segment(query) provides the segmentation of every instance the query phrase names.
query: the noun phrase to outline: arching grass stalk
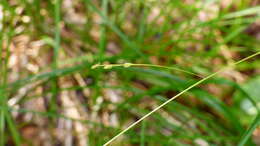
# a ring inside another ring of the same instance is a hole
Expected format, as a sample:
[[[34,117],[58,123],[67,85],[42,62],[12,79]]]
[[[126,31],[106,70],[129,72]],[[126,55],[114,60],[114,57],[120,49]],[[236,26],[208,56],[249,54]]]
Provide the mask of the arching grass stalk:
[[[250,127],[246,130],[245,131],[240,139],[239,143],[238,141],[238,146],[244,146],[250,137],[253,132],[257,127],[260,123],[260,114],[259,111],[255,119],[252,123]]]
[[[254,54],[249,56],[234,63],[228,65],[222,68],[216,72],[213,73],[200,80],[187,88],[178,94],[174,96],[154,109],[135,122],[133,123],[122,131],[112,138],[107,142],[103,145],[105,146],[109,145],[111,143],[117,138],[122,135],[136,125],[148,117],[161,108],[181,95],[185,93],[196,86],[207,80],[224,71],[228,69],[229,68],[233,67],[240,63],[245,61],[256,56],[260,54],[260,51],[255,53]],[[93,66],[92,65],[92,69],[94,69],[98,67],[103,66],[105,70],[106,69],[110,69],[115,66],[122,66],[126,67],[135,66],[145,66],[143,65],[138,65],[130,63],[126,63],[124,64],[113,64],[105,65],[97,64]],[[152,65],[145,65],[148,66],[154,66]]]
[[[92,66],[92,70],[93,69],[100,67],[103,67],[105,69],[110,69],[114,67],[126,67],[124,68],[137,66],[142,67],[151,67],[162,68],[171,70],[175,70],[177,71],[186,73],[192,75],[196,76],[200,78],[204,78],[203,77],[199,75],[192,72],[187,71],[176,67],[171,67],[159,65],[149,64],[139,64],[129,63],[126,63],[122,64],[96,64]]]

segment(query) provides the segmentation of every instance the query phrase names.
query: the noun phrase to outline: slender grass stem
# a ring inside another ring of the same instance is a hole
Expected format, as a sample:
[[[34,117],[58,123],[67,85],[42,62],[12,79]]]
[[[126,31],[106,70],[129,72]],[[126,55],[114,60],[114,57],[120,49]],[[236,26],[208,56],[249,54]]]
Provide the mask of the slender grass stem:
[[[4,136],[5,130],[5,125],[4,112],[5,112],[4,109],[1,109],[0,112],[0,131],[1,129],[0,134],[0,146],[4,146],[5,144],[5,134]]]
[[[103,21],[100,25],[101,26],[100,35],[99,50],[99,59],[101,59],[104,55],[104,54],[106,47],[106,25],[103,23],[105,23],[104,20]],[[107,10],[108,4],[108,0],[103,0],[102,2],[102,6],[103,12],[102,10],[103,15],[107,17]]]
[[[145,133],[146,125],[146,121],[143,121],[142,123],[141,136],[140,142],[141,140],[140,144],[141,142],[140,146],[145,146]]]
[[[175,70],[177,71],[186,73],[192,75],[196,76],[200,78],[204,78],[203,77],[199,75],[192,72],[187,71],[176,67],[171,67],[159,65],[149,64],[139,64],[129,63],[125,63],[123,64],[97,64],[92,66],[92,69],[94,69],[98,67],[104,67],[104,69],[109,69],[113,67],[122,67],[120,66],[127,67],[133,66],[146,67],[151,67],[162,68],[171,70]]]
[[[60,19],[60,0],[56,0],[55,3],[54,9],[55,17],[55,40],[54,55],[53,59],[54,65],[55,70],[57,67],[58,57],[60,46],[60,21],[61,17]]]
[[[60,39],[61,41],[60,34],[60,0],[56,0],[54,5],[55,23],[55,41],[53,55],[53,70],[56,70],[58,67],[58,58],[60,46]],[[52,79],[52,97],[50,103],[50,109],[52,112],[56,112],[56,101],[58,93],[58,90],[57,77],[56,77]]]
[[[106,146],[110,144],[116,139],[120,136],[122,135],[130,129],[132,128],[151,115],[155,112],[162,108],[162,107],[166,105],[175,99],[188,91],[198,85],[207,80],[224,71],[229,68],[233,67],[238,64],[256,56],[260,54],[260,52],[258,52],[251,55],[249,56],[236,62],[232,64],[230,64],[226,66],[214,73],[213,73],[206,77],[200,80],[187,88],[173,97],[168,100],[151,111],[145,115],[135,122],[133,123],[122,131],[112,138],[107,142],[103,145]]]
[[[1,12],[3,16],[0,23],[1,27],[0,34],[0,74],[2,77],[4,70],[3,64],[5,62],[2,60],[3,56],[3,46],[4,30],[3,32],[4,28],[4,23],[5,15],[4,11],[5,11],[3,7],[1,7]],[[4,146],[5,144],[5,119],[4,112],[5,112],[4,110],[0,110],[0,146]],[[0,79],[0,105],[4,105],[5,93],[4,84],[4,80],[6,79]],[[3,4],[3,1],[0,3]]]

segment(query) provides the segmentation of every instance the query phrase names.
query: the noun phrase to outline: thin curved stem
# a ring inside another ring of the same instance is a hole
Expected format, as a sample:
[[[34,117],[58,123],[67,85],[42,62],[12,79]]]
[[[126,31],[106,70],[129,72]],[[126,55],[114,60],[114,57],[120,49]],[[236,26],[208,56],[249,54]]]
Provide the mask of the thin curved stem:
[[[139,64],[129,63],[125,63],[123,64],[96,64],[92,66],[92,70],[93,69],[100,67],[104,67],[104,69],[110,69],[114,67],[131,67],[136,66],[147,67],[151,67],[162,68],[171,70],[175,70],[177,71],[186,73],[192,75],[196,76],[200,78],[204,78],[203,77],[199,75],[192,72],[187,71],[176,67],[172,67],[159,65],[149,64]]]
[[[237,65],[238,64],[256,56],[260,54],[260,50],[259,52],[253,54],[232,64],[230,64],[224,67],[216,72],[215,72],[200,80],[187,88],[178,94],[168,100],[157,107],[151,111],[135,122],[133,123],[122,131],[112,138],[107,142],[103,145],[105,146],[109,145],[111,143],[117,138],[122,135],[130,129],[148,117],[152,114],[160,109],[164,106],[186,92],[191,89],[212,77],[227,69]]]

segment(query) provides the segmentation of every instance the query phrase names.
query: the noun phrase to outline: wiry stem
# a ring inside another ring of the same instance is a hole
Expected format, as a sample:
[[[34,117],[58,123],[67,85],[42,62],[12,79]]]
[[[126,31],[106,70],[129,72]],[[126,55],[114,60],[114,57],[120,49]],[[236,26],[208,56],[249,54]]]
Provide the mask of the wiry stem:
[[[139,64],[129,63],[126,63],[122,64],[96,64],[91,67],[93,69],[100,67],[103,67],[105,69],[110,69],[114,67],[121,67],[119,66],[127,68],[128,67],[134,66],[149,67],[164,68],[164,69],[175,70],[177,71],[186,73],[192,75],[202,78],[201,76],[192,72],[187,71],[176,67],[171,67],[159,65],[149,64]]]
[[[130,129],[148,117],[155,112],[160,109],[164,106],[186,92],[191,89],[212,77],[227,69],[236,65],[247,60],[256,56],[260,54],[260,52],[258,52],[245,58],[240,60],[239,61],[232,64],[230,64],[217,71],[202,79],[190,86],[178,94],[168,100],[157,107],[151,111],[135,122],[133,123],[125,129],[119,133],[103,145],[105,146],[109,145],[111,143],[117,138],[122,135]],[[122,66],[120,65],[115,65],[118,66]]]

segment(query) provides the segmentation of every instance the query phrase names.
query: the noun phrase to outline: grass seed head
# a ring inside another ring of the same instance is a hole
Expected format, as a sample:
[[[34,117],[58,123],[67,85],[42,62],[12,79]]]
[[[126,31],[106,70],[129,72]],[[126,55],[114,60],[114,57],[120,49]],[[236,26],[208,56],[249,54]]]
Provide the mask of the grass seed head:
[[[106,65],[105,64],[104,69],[110,69],[114,66],[110,65]]]
[[[92,69],[95,69],[99,67],[100,65],[100,63],[98,63],[94,65],[90,68]]]
[[[125,63],[122,65],[126,68],[129,67],[133,65],[132,63]]]

